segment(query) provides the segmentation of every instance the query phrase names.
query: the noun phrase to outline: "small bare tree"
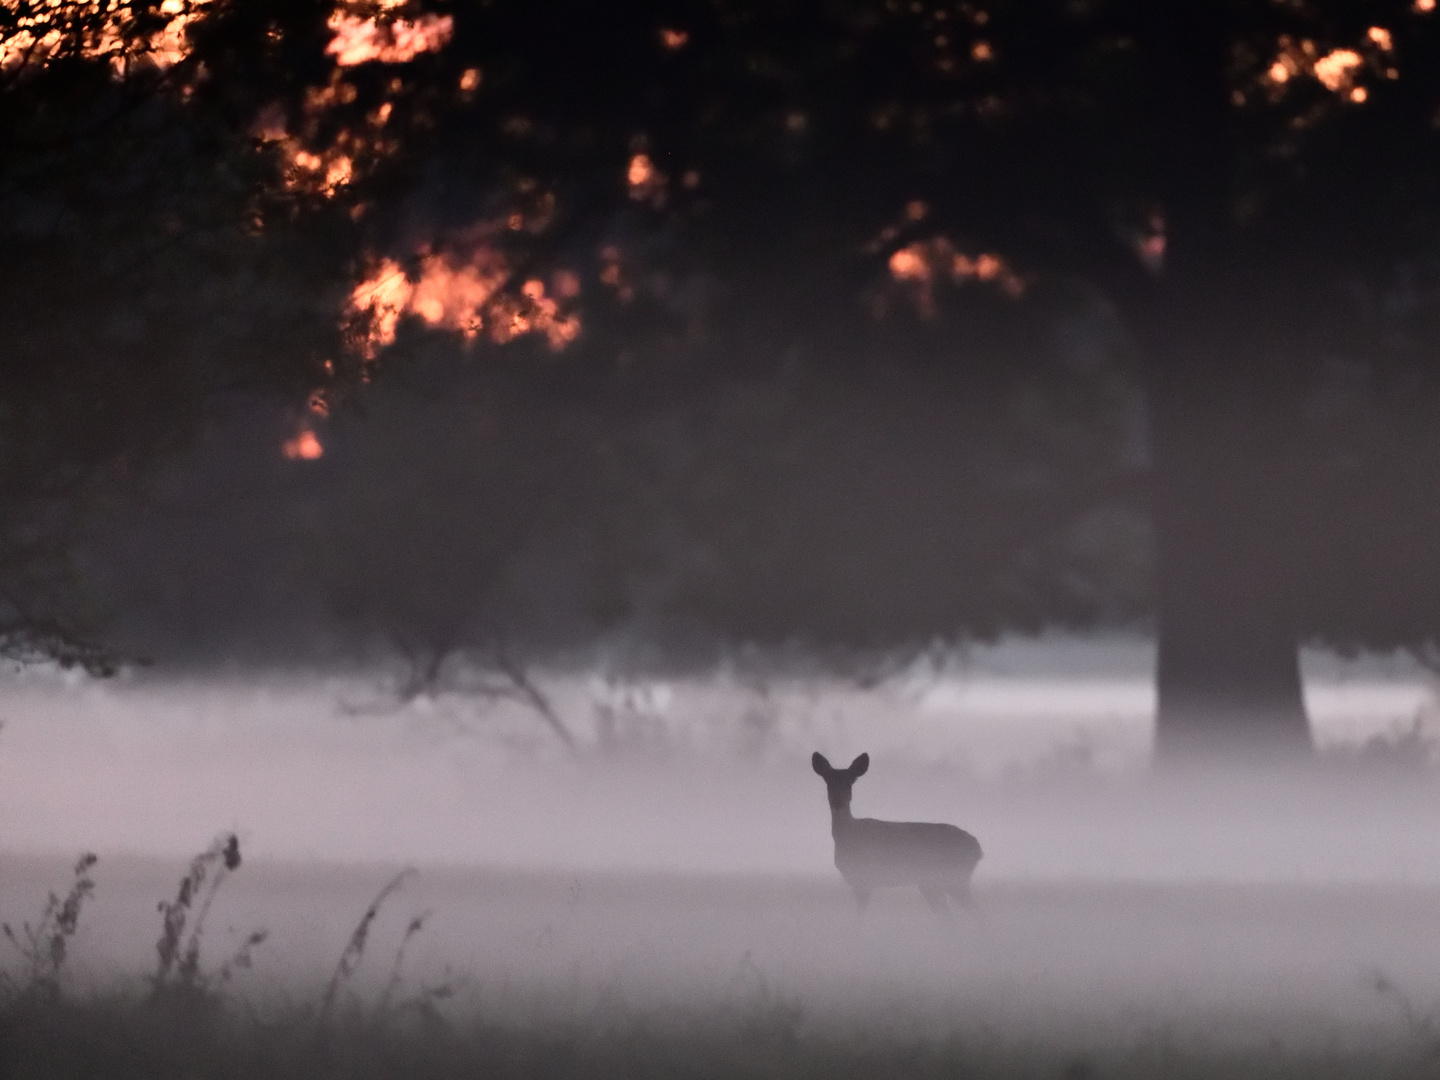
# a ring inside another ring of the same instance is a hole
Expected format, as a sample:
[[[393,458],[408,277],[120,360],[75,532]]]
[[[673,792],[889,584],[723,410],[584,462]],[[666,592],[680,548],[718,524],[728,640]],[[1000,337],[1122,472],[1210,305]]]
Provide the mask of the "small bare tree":
[[[513,701],[528,707],[568,749],[576,740],[505,630],[525,601],[515,586],[514,567],[547,519],[554,499],[564,490],[568,435],[555,423],[528,422],[526,415],[499,415],[491,399],[450,370],[442,374],[447,390],[442,400],[421,385],[394,388],[376,396],[363,417],[337,418],[324,467],[332,471],[307,538],[304,572],[330,612],[372,656],[377,645],[400,670],[377,702],[343,707],[354,713],[394,711],[421,698],[457,697],[486,702]]]

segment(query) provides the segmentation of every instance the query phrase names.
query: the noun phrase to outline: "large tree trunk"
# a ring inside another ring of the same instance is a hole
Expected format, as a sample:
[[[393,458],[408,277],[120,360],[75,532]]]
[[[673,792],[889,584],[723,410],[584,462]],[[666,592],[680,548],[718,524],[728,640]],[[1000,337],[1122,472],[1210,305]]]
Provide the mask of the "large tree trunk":
[[[1162,262],[1151,262],[1146,283],[1121,290],[1130,326],[1149,367],[1155,459],[1153,505],[1157,551],[1158,694],[1155,758],[1163,764],[1205,759],[1253,763],[1308,756],[1310,740],[1299,676],[1295,603],[1297,584],[1296,442],[1299,397],[1282,285],[1267,276],[1237,213],[1232,135],[1229,5],[1202,0],[1139,5],[1138,29],[1155,66],[1146,131],[1165,234]]]
[[[1172,369],[1158,389],[1153,417],[1156,448],[1154,508],[1157,549],[1157,674],[1156,759],[1162,764],[1198,761],[1257,764],[1304,758],[1312,748],[1299,672],[1294,596],[1297,583],[1290,547],[1299,523],[1292,520],[1294,472],[1290,467],[1287,415],[1295,408],[1282,388],[1220,373],[1229,365],[1190,365]]]
[[[1311,751],[1310,733],[1302,692],[1296,635],[1284,613],[1253,601],[1246,574],[1220,561],[1235,544],[1226,544],[1213,527],[1183,538],[1161,534],[1157,660],[1156,761],[1164,765],[1192,762],[1267,764],[1303,758]],[[1214,552],[1200,553],[1195,546],[1204,536],[1216,541]]]

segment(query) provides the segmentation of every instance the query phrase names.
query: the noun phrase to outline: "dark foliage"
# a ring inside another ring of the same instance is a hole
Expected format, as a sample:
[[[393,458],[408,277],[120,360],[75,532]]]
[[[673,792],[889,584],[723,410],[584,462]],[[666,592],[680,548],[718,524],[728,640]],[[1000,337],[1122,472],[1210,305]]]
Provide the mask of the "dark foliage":
[[[338,66],[329,4],[215,4],[184,30],[192,51],[169,68],[143,59],[158,6],[133,4],[136,60],[121,76],[78,46],[0,88],[0,135],[15,149],[0,171],[7,292],[0,300],[0,408],[10,420],[0,474],[11,651],[52,652],[91,665],[98,619],[65,558],[77,529],[143,463],[191,438],[216,394],[234,386],[331,395],[463,351],[497,410],[524,403],[543,424],[580,411],[586,422],[538,448],[505,429],[478,439],[504,467],[466,477],[492,520],[468,586],[439,604],[424,573],[393,579],[409,605],[342,597],[352,622],[414,623],[416,605],[447,641],[492,617],[516,564],[544,538],[565,535],[595,624],[879,649],[932,637],[1152,620],[1158,634],[1161,750],[1257,739],[1287,753],[1308,747],[1296,646],[1424,647],[1434,638],[1440,591],[1436,560],[1436,346],[1440,18],[1411,3],[1212,1],[952,4],[845,0],[816,3],[696,3],[411,5],[377,20],[449,18],[443,48]],[[413,283],[436,266],[486,267],[485,302],[462,319],[433,297],[382,311],[345,303],[355,282],[381,265]],[[353,520],[402,519],[403,500],[361,473],[357,497],[319,517],[339,543]],[[534,332],[538,299],[558,295],[580,320],[580,339],[551,355]],[[376,567],[401,566],[403,542],[381,529],[350,546]],[[446,492],[414,550],[456,545]],[[544,498],[563,474],[574,486],[562,525]]]

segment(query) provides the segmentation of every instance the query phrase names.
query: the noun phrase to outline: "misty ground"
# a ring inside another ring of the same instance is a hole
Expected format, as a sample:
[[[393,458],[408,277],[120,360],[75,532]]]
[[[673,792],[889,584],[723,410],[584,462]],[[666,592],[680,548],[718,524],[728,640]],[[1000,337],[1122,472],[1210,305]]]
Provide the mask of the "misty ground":
[[[34,676],[13,683],[0,713],[0,918],[16,926],[39,917],[47,892],[65,893],[76,855],[96,851],[95,889],[67,946],[61,1001],[42,1014],[12,1011],[10,1056],[17,1075],[203,1075],[232,1036],[262,1056],[228,1075],[444,1075],[480,1071],[498,1075],[845,1075],[998,1075],[1414,1075],[1440,1071],[1440,791],[1429,728],[1412,724],[1429,691],[1412,679],[1369,677],[1310,686],[1322,764],[1302,776],[1155,776],[1142,769],[1147,693],[1122,671],[1087,681],[1060,672],[893,684],[863,692],[834,685],[553,680],[549,688],[583,747],[565,754],[526,712],[449,699],[379,710],[380,683],[356,678],[94,682]],[[872,770],[854,789],[857,814],[955,822],[975,832],[987,851],[976,878],[979,914],[939,923],[911,890],[881,893],[862,920],[833,870],[823,786],[807,766],[813,748],[838,757],[869,750]],[[156,903],[172,898],[190,857],[223,830],[237,830],[246,861],[225,879],[205,920],[199,969],[210,982],[252,930],[269,934],[217,993],[229,1026],[187,1057],[188,1035],[139,1036],[156,1022],[142,1007],[161,923]],[[355,974],[343,981],[332,1018],[361,1018],[349,1035],[367,1067],[314,1058],[317,1011],[350,935],[379,888],[407,866],[415,870],[379,910]],[[23,980],[19,952],[8,949],[11,1003]],[[405,929],[423,914],[397,972]]]
[[[662,1072],[650,1056],[679,1055],[668,1075],[728,1075],[707,1045],[717,1038],[732,1058],[746,1045],[788,1073],[809,1048],[872,1060],[854,1075],[1094,1075],[1202,1075],[1219,1063],[1306,1075],[1359,1075],[1380,1064],[1411,1076],[1437,1066],[1440,1008],[1440,890],[1430,885],[989,881],[978,888],[979,915],[941,924],[911,893],[884,894],[861,921],[838,883],[827,877],[581,872],[571,874],[423,867],[380,910],[356,975],[347,981],[335,1015],[356,1021],[367,1039],[389,1024],[400,1039],[411,1029],[410,1006],[433,1006],[465,1058],[469,1025],[527,1046],[577,1040],[593,1054],[613,1054],[639,1075]],[[395,868],[255,862],[226,880],[206,923],[202,968],[214,974],[249,931],[264,926],[271,935],[223,990],[226,1003],[264,1034],[315,1026],[318,1005],[354,924]],[[143,1000],[160,925],[154,902],[172,896],[181,867],[173,861],[129,858],[99,863],[96,895],[76,937],[64,992],[72,1002]],[[35,911],[39,892],[68,880],[60,861],[10,857],[0,862],[0,909]],[[398,982],[388,991],[405,927],[426,912],[430,918],[409,945]],[[43,1052],[63,1060],[76,1033],[62,1025],[59,1050],[36,1037]],[[554,1075],[593,1075],[578,1062]],[[137,1055],[132,1029],[121,1057]],[[45,1068],[15,1075],[64,1075]]]

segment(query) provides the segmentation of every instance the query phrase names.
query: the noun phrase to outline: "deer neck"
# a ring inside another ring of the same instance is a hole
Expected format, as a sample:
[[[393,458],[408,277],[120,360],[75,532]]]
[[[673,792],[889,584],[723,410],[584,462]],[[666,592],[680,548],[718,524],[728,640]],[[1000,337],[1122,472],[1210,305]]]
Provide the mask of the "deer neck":
[[[853,824],[854,820],[850,807],[847,805],[840,808],[831,807],[832,829],[832,837],[837,838]]]

